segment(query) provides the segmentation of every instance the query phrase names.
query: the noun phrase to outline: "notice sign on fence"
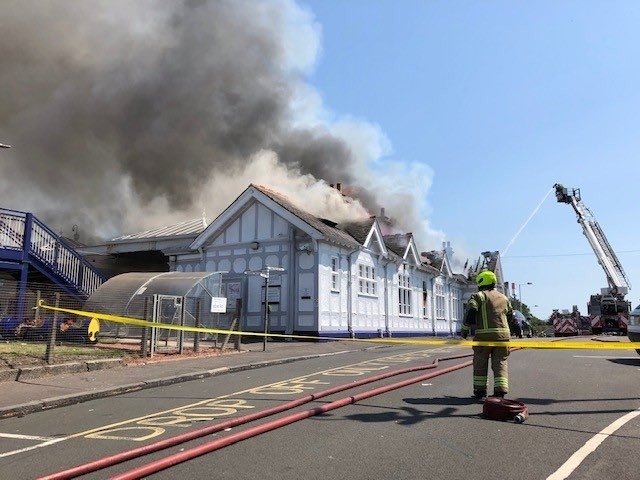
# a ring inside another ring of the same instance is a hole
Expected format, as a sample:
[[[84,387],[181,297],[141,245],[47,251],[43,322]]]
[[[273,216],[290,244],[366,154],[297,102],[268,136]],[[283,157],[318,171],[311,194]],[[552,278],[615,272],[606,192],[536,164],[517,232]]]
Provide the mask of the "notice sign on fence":
[[[225,297],[212,297],[211,300],[211,313],[226,313],[227,302],[227,298]]]

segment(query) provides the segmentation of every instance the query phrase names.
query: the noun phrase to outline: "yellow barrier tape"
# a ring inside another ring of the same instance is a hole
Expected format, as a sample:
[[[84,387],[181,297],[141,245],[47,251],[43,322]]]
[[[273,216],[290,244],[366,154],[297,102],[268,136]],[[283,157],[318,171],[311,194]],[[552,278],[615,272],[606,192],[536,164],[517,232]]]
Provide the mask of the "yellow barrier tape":
[[[251,332],[246,332],[200,327],[183,326],[153,322],[135,318],[49,306],[40,301],[39,307],[47,310],[56,311],[98,320],[135,326],[198,333],[203,333],[260,337],[283,338],[306,340],[316,340],[349,341],[390,344],[453,346],[505,346],[505,342],[443,339],[395,339],[389,338],[355,339],[340,337],[331,337]],[[640,342],[614,341],[589,341],[579,340],[575,341],[527,340],[510,340],[507,345],[512,348],[553,349],[590,349],[625,350],[640,349]]]

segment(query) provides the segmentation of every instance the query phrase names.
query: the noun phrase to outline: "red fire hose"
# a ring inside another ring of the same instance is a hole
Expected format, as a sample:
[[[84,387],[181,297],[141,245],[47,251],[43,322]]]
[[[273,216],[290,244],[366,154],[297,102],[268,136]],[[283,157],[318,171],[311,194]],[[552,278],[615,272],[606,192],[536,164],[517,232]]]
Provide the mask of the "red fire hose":
[[[277,406],[181,434],[154,443],[106,457],[42,477],[38,480],[60,480],[73,478],[119,464],[129,460],[162,450],[205,436],[285,411],[339,392],[399,375],[436,368],[439,362],[470,357],[473,354],[465,354],[436,359],[432,364],[402,369],[373,376],[295,399]],[[382,393],[469,366],[472,362],[468,361],[452,367],[384,387],[364,393],[359,395],[377,392],[364,398]],[[261,431],[241,438],[235,438],[231,444],[261,433]],[[254,429],[250,429],[220,440],[247,434]],[[348,397],[346,405],[362,399],[352,400],[357,397]],[[337,402],[333,402],[320,408],[324,408]],[[323,413],[319,411],[307,416]],[[255,429],[271,425],[268,423]],[[270,428],[278,428],[287,423]],[[339,405],[331,408],[337,408],[345,405]],[[317,409],[301,413],[313,412]],[[292,421],[298,421],[306,416]],[[121,477],[125,478],[137,478],[135,477]]]
[[[484,402],[483,407],[483,416],[488,419],[504,421],[513,420],[517,423],[523,423],[528,417],[528,408],[524,403],[497,397],[487,397]]]
[[[129,480],[138,479],[158,472],[181,463],[252,437],[262,434],[307,418],[355,403],[362,400],[454,371],[472,365],[472,360],[457,365],[368,391],[352,396],[343,398],[315,408],[289,415],[223,438],[208,442],[204,444],[127,471],[110,478],[114,480]]]

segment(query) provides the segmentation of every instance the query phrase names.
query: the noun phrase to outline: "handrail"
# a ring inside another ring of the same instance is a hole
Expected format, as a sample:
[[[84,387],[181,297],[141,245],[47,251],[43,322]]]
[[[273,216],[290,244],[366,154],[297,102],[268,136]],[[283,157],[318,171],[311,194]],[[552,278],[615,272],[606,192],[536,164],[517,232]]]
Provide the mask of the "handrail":
[[[0,207],[0,214],[7,213],[12,215],[26,217],[27,213],[27,212],[20,211],[11,209],[8,209]]]
[[[23,234],[25,226],[25,217],[23,216],[11,214],[5,214],[5,211],[0,210],[0,248],[4,248],[14,250],[21,250],[23,247]]]
[[[85,258],[80,255],[58,235],[33,215],[23,212],[5,209],[0,209],[0,240],[5,239],[9,240],[8,248],[15,249],[27,248],[28,253],[43,263],[57,275],[73,286],[82,294],[87,296],[91,294],[106,280]],[[24,245],[26,231],[30,227],[30,238],[28,246]]]

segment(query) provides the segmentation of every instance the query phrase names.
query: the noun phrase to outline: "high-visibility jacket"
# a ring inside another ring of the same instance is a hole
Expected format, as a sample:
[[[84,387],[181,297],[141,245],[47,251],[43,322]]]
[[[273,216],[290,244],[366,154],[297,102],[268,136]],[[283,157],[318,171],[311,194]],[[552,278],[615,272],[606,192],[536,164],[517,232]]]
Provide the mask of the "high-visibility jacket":
[[[475,311],[475,340],[500,341],[508,341],[510,338],[509,319],[512,318],[513,310],[511,303],[508,298],[497,290],[493,289],[474,293],[468,303],[468,309]],[[469,331],[470,316],[466,315],[462,331]]]

